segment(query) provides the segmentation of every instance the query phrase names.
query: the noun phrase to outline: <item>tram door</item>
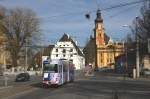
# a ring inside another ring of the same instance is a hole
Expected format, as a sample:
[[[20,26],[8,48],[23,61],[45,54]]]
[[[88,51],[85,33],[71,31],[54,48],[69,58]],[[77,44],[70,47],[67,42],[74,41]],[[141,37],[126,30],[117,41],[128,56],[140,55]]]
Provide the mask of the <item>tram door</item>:
[[[63,80],[63,70],[62,65],[61,63],[58,67],[59,72],[60,76],[60,82],[62,85],[64,81]]]

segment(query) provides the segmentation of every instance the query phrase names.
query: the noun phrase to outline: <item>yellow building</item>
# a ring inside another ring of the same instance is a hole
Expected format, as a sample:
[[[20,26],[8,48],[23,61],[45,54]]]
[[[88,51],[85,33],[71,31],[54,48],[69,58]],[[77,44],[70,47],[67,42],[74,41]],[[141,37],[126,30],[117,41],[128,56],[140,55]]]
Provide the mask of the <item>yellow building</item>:
[[[104,30],[103,21],[103,19],[102,19],[100,10],[98,8],[97,12],[97,16],[95,20],[95,27],[94,31],[95,31],[94,35],[96,46],[96,58],[95,65],[99,67],[100,68],[107,67],[114,68],[115,60],[114,62],[115,57],[121,54],[123,54],[124,50],[123,45],[123,43],[119,43],[115,42],[112,41],[109,36],[107,36]]]
[[[4,43],[5,41],[4,36],[0,35],[0,65],[4,64],[5,60],[5,56],[4,58],[5,52]]]
[[[4,35],[2,34],[0,34],[0,70],[2,68],[6,68],[1,66],[5,66],[11,63],[10,56],[9,52],[6,50],[6,45],[7,41]]]

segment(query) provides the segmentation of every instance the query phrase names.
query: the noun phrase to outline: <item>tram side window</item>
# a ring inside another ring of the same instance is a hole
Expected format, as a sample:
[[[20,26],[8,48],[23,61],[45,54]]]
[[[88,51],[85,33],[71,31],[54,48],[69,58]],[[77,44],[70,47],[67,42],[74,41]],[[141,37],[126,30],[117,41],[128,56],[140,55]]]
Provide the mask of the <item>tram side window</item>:
[[[56,63],[54,66],[54,70],[56,74],[58,71],[58,67]]]
[[[59,65],[59,73],[63,72],[62,71],[62,65]]]
[[[67,71],[66,66],[65,64],[63,67],[63,72],[66,72]]]

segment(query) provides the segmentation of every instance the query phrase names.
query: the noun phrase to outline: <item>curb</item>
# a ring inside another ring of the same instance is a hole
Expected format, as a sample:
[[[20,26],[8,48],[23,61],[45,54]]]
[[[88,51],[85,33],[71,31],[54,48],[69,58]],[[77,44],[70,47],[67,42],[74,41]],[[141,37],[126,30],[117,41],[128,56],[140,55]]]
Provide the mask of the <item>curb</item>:
[[[5,87],[0,87],[0,90],[10,88],[14,87],[12,86],[6,86],[8,87],[3,86]]]

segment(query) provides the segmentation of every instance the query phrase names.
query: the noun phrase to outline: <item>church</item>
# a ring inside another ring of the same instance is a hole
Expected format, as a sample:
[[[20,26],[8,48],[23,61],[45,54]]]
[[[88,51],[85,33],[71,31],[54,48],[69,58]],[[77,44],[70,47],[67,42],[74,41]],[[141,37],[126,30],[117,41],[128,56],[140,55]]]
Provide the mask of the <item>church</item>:
[[[113,42],[113,40],[105,33],[104,29],[103,20],[101,14],[101,12],[98,8],[95,21],[94,33],[94,37],[90,37],[90,39],[88,43],[86,45],[83,51],[84,51],[85,57],[85,61],[86,59],[85,63],[87,64],[92,63],[96,70],[97,67],[98,68],[112,68],[113,70],[115,63],[115,57],[116,57],[124,53],[124,44],[121,42]],[[93,60],[88,60],[91,59]]]

